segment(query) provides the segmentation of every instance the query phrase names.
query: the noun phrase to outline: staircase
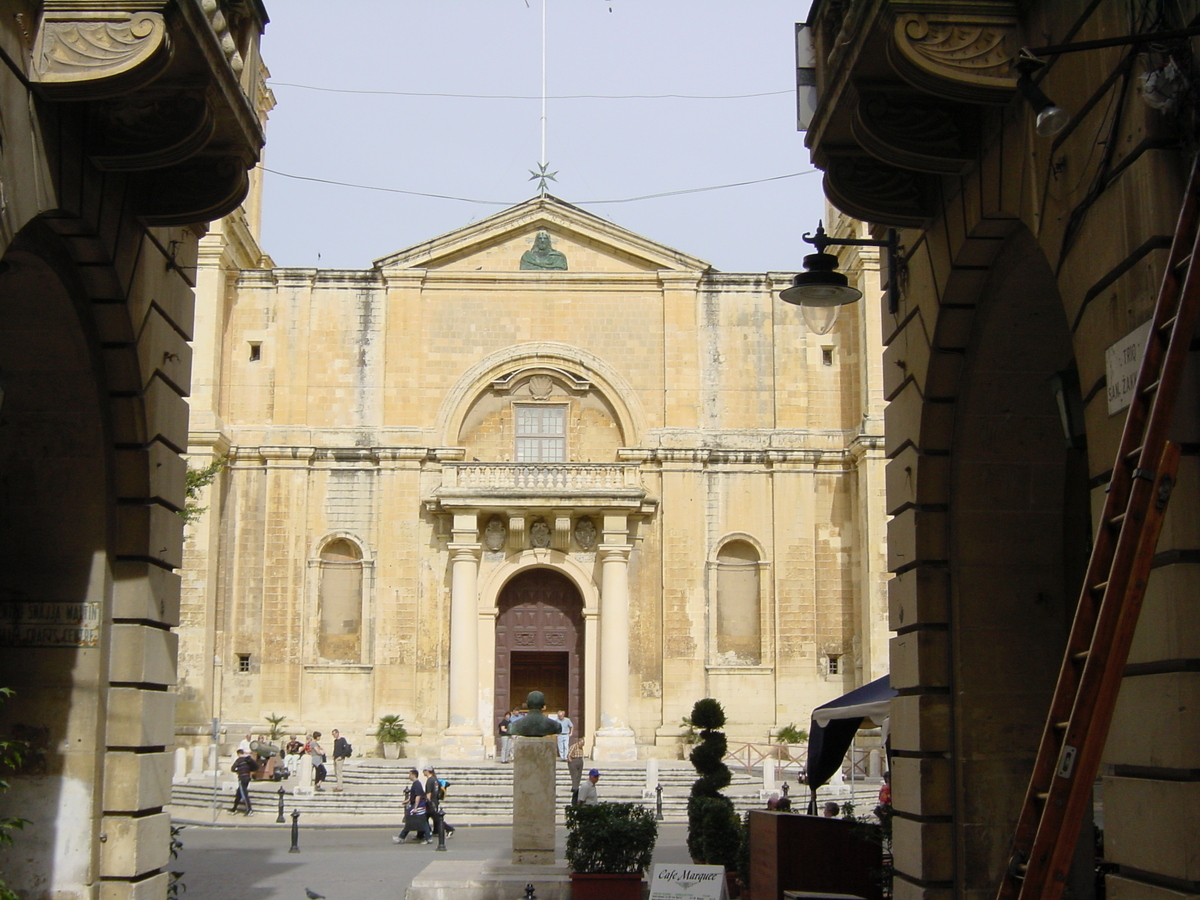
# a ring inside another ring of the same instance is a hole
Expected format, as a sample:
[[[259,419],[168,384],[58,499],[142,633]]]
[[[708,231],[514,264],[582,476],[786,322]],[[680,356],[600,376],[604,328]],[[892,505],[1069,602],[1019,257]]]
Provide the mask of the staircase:
[[[302,816],[329,815],[376,817],[400,821],[404,788],[410,783],[408,772],[416,760],[350,759],[344,770],[345,791],[333,793],[332,767],[324,792],[295,794],[296,776],[280,782],[252,782],[251,793],[256,808],[264,813],[277,809],[279,788],[284,788],[286,810],[299,810]],[[443,806],[450,823],[507,824],[511,822],[512,766],[493,763],[461,764],[436,764],[439,777],[451,782]],[[656,796],[642,797],[646,781],[645,763],[604,763],[599,788],[602,801],[639,802],[654,810]],[[659,761],[664,821],[686,822],[687,797],[697,774],[687,762]],[[209,810],[213,803],[213,780],[200,777],[173,785],[172,804],[176,809]],[[764,807],[761,779],[735,771],[732,783],[725,790],[739,812]],[[862,784],[855,801],[860,815],[871,813],[878,783]],[[561,806],[569,802],[571,786],[565,763],[556,769],[556,795]],[[231,774],[221,773],[218,788],[218,802],[225,808],[230,807],[236,782]],[[807,792],[792,785],[792,794],[801,802],[807,801]]]

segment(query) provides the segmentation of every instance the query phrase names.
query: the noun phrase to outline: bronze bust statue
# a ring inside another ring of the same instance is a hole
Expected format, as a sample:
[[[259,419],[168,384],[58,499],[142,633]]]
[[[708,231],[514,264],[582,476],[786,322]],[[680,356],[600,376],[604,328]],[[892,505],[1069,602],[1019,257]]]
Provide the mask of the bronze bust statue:
[[[528,696],[526,703],[529,712],[510,726],[510,733],[516,735],[527,737],[541,737],[561,733],[561,723],[549,718],[544,714],[545,699],[543,693],[539,691],[533,691]]]
[[[566,257],[561,251],[553,249],[550,235],[545,231],[539,231],[534,240],[533,247],[521,256],[519,269],[524,270],[567,270],[568,266]]]

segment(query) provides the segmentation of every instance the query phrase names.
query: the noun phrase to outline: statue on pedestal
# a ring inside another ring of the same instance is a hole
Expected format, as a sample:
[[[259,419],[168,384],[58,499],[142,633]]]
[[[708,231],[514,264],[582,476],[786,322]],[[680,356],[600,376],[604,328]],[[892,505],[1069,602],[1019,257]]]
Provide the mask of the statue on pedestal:
[[[528,696],[526,703],[528,713],[515,722],[510,727],[510,734],[528,737],[540,737],[561,734],[561,723],[547,717],[544,713],[545,701],[544,694],[539,691],[532,691]]]

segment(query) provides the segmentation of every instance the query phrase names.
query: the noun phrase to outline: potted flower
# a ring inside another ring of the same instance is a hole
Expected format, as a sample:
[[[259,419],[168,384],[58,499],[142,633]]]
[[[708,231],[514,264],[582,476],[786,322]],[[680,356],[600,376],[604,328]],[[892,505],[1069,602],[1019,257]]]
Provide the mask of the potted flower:
[[[725,724],[725,714],[719,702],[710,697],[696,702],[690,717],[691,723],[700,730],[700,740],[688,756],[699,775],[692,787],[688,802],[688,852],[696,864],[719,865],[725,868],[731,896],[735,896],[738,849],[741,842],[742,823],[736,812],[732,801],[720,792],[733,780],[730,771],[723,761],[727,748],[727,739],[720,729]]]
[[[641,900],[643,891],[643,872],[650,865],[657,836],[657,825],[654,814],[638,803],[602,803],[595,805],[569,806],[566,811],[566,822],[569,832],[566,847],[567,862],[571,870],[572,900]]]
[[[377,738],[383,747],[383,754],[386,759],[400,759],[402,747],[407,742],[408,734],[400,715],[385,715],[380,718],[377,730]]]

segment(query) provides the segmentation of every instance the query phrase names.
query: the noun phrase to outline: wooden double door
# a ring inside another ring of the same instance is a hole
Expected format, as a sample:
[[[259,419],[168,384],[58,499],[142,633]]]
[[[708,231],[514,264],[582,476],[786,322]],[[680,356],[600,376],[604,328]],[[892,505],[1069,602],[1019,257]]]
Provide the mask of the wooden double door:
[[[502,589],[496,623],[495,706],[496,721],[514,707],[523,708],[529,692],[537,690],[545,694],[547,714],[564,708],[575,725],[575,737],[580,737],[583,718],[583,652],[584,644],[582,598],[571,580],[552,569],[530,569],[516,576]]]

